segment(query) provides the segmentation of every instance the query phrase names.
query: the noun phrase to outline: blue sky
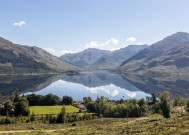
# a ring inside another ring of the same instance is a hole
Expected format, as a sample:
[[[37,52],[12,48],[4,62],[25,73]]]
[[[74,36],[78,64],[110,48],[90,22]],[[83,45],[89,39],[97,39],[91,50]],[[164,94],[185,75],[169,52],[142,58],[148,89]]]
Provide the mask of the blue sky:
[[[15,43],[33,46],[37,46],[50,51],[55,55],[59,55],[66,52],[75,52],[80,51],[89,47],[93,47],[101,49],[111,50],[126,46],[130,44],[140,44],[144,43],[151,44],[169,35],[179,31],[189,32],[189,7],[188,9],[189,1],[187,0],[29,0],[1,0],[0,9],[0,36],[8,39]]]

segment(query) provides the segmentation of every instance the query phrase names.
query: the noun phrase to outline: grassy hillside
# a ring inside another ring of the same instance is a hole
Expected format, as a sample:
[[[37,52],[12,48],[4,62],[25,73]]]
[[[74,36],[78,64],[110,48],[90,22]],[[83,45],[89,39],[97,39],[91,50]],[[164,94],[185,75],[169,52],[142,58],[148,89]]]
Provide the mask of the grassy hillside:
[[[188,135],[189,133],[189,114],[186,114],[182,116],[175,114],[175,115],[168,119],[161,117],[163,116],[157,115],[152,115],[147,117],[137,118],[104,118],[86,121],[83,121],[77,122],[77,126],[73,126],[72,123],[63,125],[64,124],[33,124],[35,123],[28,124],[6,125],[0,125],[0,134],[7,133],[5,134],[11,133],[15,135],[39,135],[37,134],[44,135],[71,135],[75,134],[82,135],[104,134],[119,135],[124,135],[122,134],[129,135],[182,135]],[[35,129],[31,131],[31,127]]]

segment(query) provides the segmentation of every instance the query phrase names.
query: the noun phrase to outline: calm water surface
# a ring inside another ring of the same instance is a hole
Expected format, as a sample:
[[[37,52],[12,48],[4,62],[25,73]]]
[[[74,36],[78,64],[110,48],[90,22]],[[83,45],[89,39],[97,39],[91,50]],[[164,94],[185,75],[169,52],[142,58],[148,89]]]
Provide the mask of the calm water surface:
[[[9,97],[14,94],[15,90],[17,90],[21,93],[28,94],[34,93],[44,95],[51,93],[55,94],[61,97],[65,95],[72,96],[76,100],[82,100],[83,97],[89,96],[94,99],[98,97],[103,96],[107,97],[112,100],[122,99],[138,98],[136,99],[144,98],[151,95],[152,93],[156,93],[161,92],[166,90],[170,92],[171,97],[173,97],[179,94],[179,95],[187,97],[189,96],[189,77],[166,77],[168,78],[163,77],[158,79],[153,77],[148,79],[146,76],[142,77],[137,77],[125,75],[121,75],[112,73],[105,71],[95,71],[91,72],[82,72],[76,75],[62,75],[40,76],[0,76],[0,94],[4,97],[0,99],[1,103],[5,97],[5,99],[9,98]]]
[[[63,75],[59,77],[59,79],[52,83],[48,86],[44,88],[33,93],[44,95],[51,93],[55,94],[61,97],[65,95],[71,96],[76,100],[82,100],[83,98],[84,97],[89,96],[93,99],[96,99],[98,95],[99,96],[103,96],[107,97],[112,100],[115,100],[123,98],[124,99],[136,98],[138,99],[147,97],[145,96],[150,96],[150,95],[142,91],[131,84],[122,78],[120,75],[107,72],[103,71],[100,71],[96,72],[82,72],[77,75]],[[31,94],[31,92],[27,92],[29,93],[24,93],[27,94]]]

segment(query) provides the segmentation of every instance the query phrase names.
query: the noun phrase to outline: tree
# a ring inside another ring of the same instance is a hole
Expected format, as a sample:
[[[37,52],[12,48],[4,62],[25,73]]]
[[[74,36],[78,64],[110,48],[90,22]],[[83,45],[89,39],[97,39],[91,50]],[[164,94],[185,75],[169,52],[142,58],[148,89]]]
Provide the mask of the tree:
[[[148,107],[146,101],[143,99],[142,99],[138,101],[138,104],[140,108],[140,116],[142,116],[146,115],[148,111]]]
[[[83,100],[84,104],[87,106],[89,102],[93,101],[92,100],[91,97],[84,97]]]
[[[92,112],[96,112],[96,110],[94,102],[91,102],[86,105],[88,106],[86,106],[88,111]]]
[[[44,104],[47,105],[55,105],[60,104],[60,98],[58,96],[54,95],[51,93],[49,94],[47,94],[44,99]]]
[[[15,95],[13,101],[14,102],[18,102],[20,100],[20,96],[19,95],[18,90],[15,91]]]
[[[3,110],[5,111],[3,111],[6,116],[10,116],[14,114],[14,112],[15,106],[14,106],[12,101],[8,100],[10,101],[7,101],[4,105],[4,109]]]
[[[65,106],[63,106],[60,113],[58,114],[57,119],[57,123],[65,123],[66,121],[66,110]]]
[[[14,102],[15,108],[15,113],[14,111],[15,116],[28,116],[30,113],[29,109],[29,105],[28,101],[25,97],[21,97],[18,102]]]
[[[45,104],[44,99],[45,97],[41,95],[32,94],[27,96],[26,95],[28,102],[29,100],[29,105],[31,106],[40,105],[44,105]]]
[[[16,91],[15,94],[15,96],[10,100],[5,103],[3,108],[4,114],[5,115],[9,116],[13,115],[18,116],[28,116],[30,112],[29,109],[29,105],[28,100],[24,97],[20,97],[18,93],[18,91]]]
[[[62,103],[62,104],[67,105],[72,105],[73,101],[73,98],[70,96],[63,96]]]
[[[162,113],[165,118],[170,118],[171,116],[171,109],[170,100],[169,93],[168,92],[164,92],[160,94],[160,106]]]

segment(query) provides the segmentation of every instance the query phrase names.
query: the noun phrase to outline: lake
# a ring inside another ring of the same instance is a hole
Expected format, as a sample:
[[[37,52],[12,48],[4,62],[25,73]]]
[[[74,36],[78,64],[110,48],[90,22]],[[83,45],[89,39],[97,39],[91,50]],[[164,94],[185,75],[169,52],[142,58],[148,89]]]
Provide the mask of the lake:
[[[172,78],[168,80],[164,79],[156,80],[152,78],[145,78],[133,76],[123,75],[118,74],[105,71],[94,71],[92,72],[81,72],[75,75],[59,75],[37,76],[10,76],[12,77],[2,76],[0,78],[0,93],[4,98],[0,100],[8,98],[13,94],[16,89],[21,93],[26,94],[30,94],[32,93],[44,95],[51,93],[55,94],[61,97],[65,95],[72,96],[74,100],[78,101],[83,99],[83,97],[88,97],[89,95],[92,99],[96,99],[98,97],[103,96],[107,97],[111,100],[137,98],[137,99],[144,98],[151,95],[153,93],[157,93],[166,90],[170,91],[171,98],[178,94],[185,96],[189,96],[189,82],[187,79],[177,78],[179,79]]]
[[[76,75],[65,75],[59,76],[57,80],[53,82],[48,86],[40,90],[38,90],[33,93],[44,95],[51,93],[55,94],[61,97],[65,95],[72,96],[74,100],[78,101],[83,99],[83,97],[92,97],[90,98],[95,99],[99,96],[103,96],[107,97],[111,100],[117,100],[123,98],[123,99],[136,98],[138,99],[143,98],[150,95],[142,91],[133,85],[129,83],[119,75],[104,71],[96,71],[92,72],[82,72]]]

